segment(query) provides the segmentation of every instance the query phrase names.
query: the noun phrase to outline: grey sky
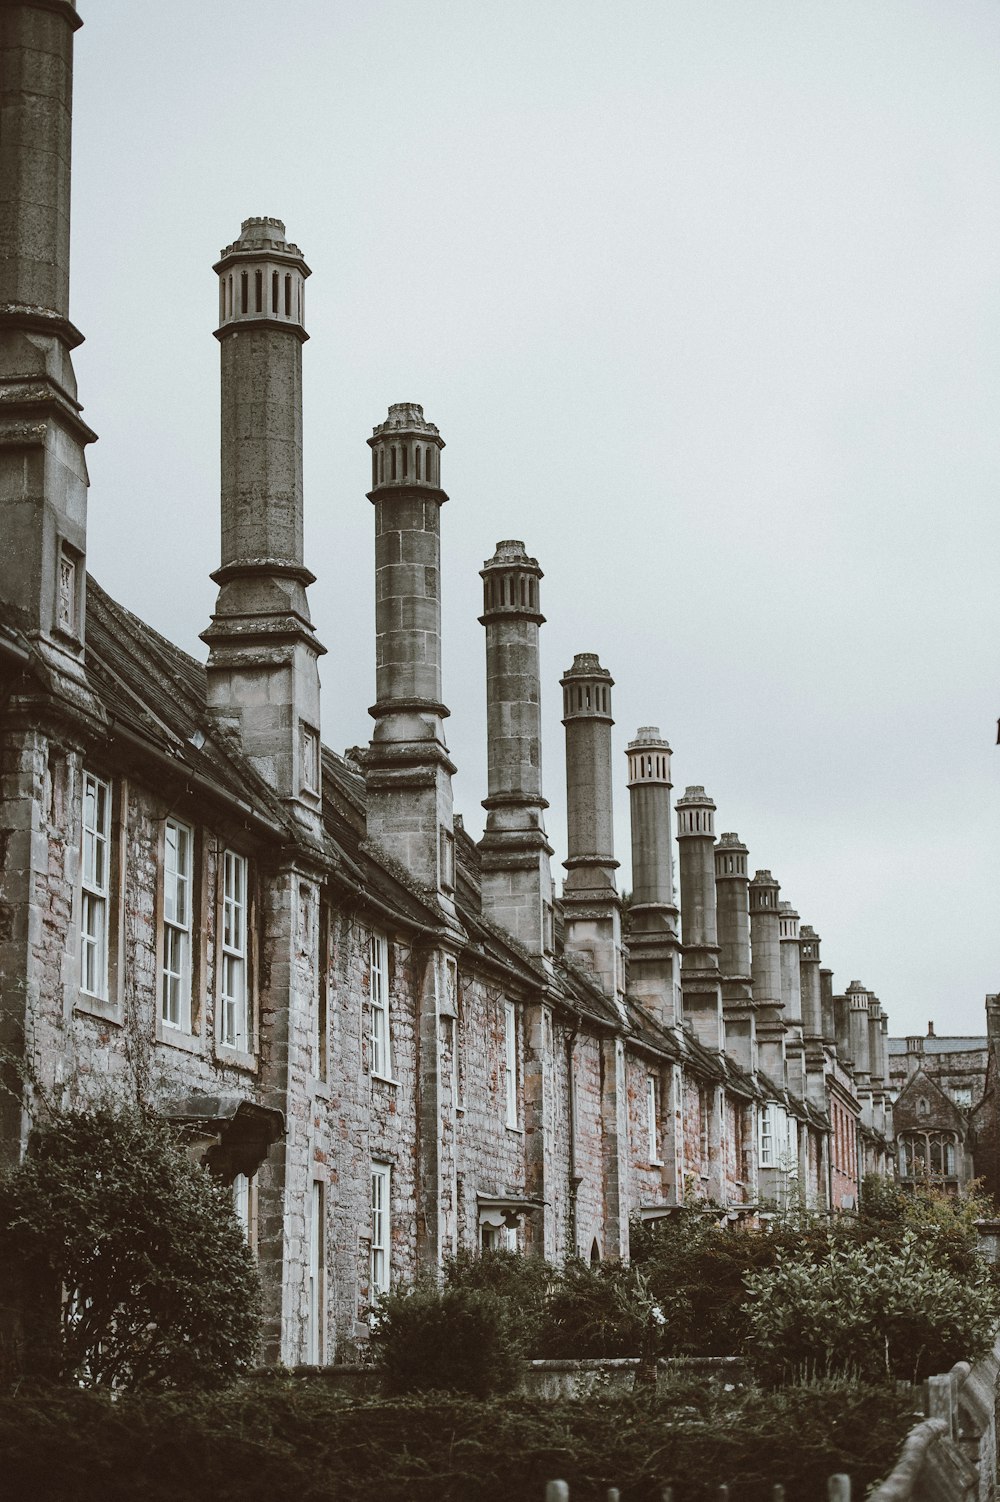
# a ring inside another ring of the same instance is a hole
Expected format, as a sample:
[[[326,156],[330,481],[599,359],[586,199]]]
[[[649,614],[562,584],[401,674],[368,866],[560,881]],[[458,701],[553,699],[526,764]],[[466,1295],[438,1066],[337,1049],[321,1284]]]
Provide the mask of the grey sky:
[[[520,537],[543,566],[545,758],[550,837],[564,855],[564,789],[558,679],[577,651],[596,651],[615,677],[617,850],[629,885],[624,744],[640,724],[658,723],[674,747],[675,791],[703,782],[718,804],[717,829],[738,831],[822,940],[839,991],[856,975],[880,995],[894,1031],[982,1032],[984,992],[1000,988],[996,940],[999,885],[997,603],[1000,358],[1000,8],[991,0],[822,0],[308,0],[176,0],[166,9],[129,0],[79,0],[86,27],[77,36],[72,316],[88,337],[75,359],[87,418],[102,437],[91,453],[90,568],[108,589],[190,652],[211,614],[218,552],[218,365],[214,260],[251,213],[281,216],[310,263],[305,354],[307,551],[314,618],[323,642],[324,738],[337,748],[368,740],[374,676],[369,435],[392,401],[419,401],[443,433],[444,677],[458,809],[478,836],[486,785],[480,566],[499,538]]]

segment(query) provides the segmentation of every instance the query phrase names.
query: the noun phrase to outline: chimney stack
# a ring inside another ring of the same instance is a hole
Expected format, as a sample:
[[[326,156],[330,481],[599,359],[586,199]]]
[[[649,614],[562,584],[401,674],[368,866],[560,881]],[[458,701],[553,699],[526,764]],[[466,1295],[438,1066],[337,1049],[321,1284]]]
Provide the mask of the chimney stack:
[[[369,711],[376,723],[365,762],[368,797],[368,832],[428,890],[433,892],[447,917],[454,917],[454,837],[451,777],[454,771],[445,740],[444,721],[449,712],[441,700],[440,549],[440,508],[448,498],[440,486],[440,453],[444,446],[437,427],[425,419],[422,407],[412,402],[391,404],[386,421],[375,427],[371,438],[373,490],[368,495],[375,509],[376,555],[376,702]]]
[[[612,812],[611,705],[612,678],[594,653],[577,654],[562,679],[566,752],[567,803],[567,872],[562,895],[566,948],[586,960],[606,995],[620,1000],[624,987],[621,947],[621,908],[616,886]]]
[[[480,844],[483,912],[488,918],[511,931],[530,953],[551,958],[554,946],[550,847],[545,832],[541,769],[539,629],[544,622],[539,603],[539,582],[543,576],[536,560],[527,555],[522,541],[499,541],[493,558],[485,562],[481,575],[484,582],[484,612],[480,620],[486,631],[488,784],[486,832]]]
[[[715,804],[701,785],[687,787],[684,796],[677,802],[683,950],[681,975],[685,1018],[691,1021],[700,1042],[713,1051],[722,1051],[725,1045],[722,1014],[717,921],[714,849],[715,845],[714,822]]]
[[[749,894],[752,960],[752,994],[757,1011],[756,1028],[760,1066],[780,1087],[785,1084],[785,1058],[780,944],[779,903],[780,886],[769,870],[758,870],[749,886]]]
[[[671,748],[656,726],[641,727],[627,748],[630,807],[633,888],[629,916],[630,987],[664,1026],[672,1026],[680,1021],[677,991],[677,963],[680,941],[677,929],[678,913],[673,890],[671,819]]]
[[[849,1007],[850,1050],[854,1068],[855,1081],[859,1088],[868,1088],[870,1072],[869,1023],[869,994],[860,981],[852,980],[846,991]]]
[[[53,688],[82,705],[93,707],[83,676],[88,475],[84,448],[97,437],[81,418],[71,352],[84,338],[69,320],[70,183],[73,34],[82,23],[72,4],[40,0],[0,5],[0,536],[0,591],[17,626],[32,639],[53,675]]]
[[[715,848],[715,873],[722,995],[726,1048],[746,1070],[751,1071],[756,1067],[756,1034],[752,994],[749,904],[748,850],[736,833],[722,833]]]
[[[302,345],[308,337],[304,327],[304,282],[310,273],[299,248],[286,239],[284,223],[272,217],[244,219],[239,238],[224,249],[214,269],[218,277],[220,322],[215,334],[221,345],[221,566],[211,576],[220,588],[211,624],[201,637],[210,648],[207,667],[209,708],[239,734],[245,754],[308,831],[317,836],[320,820],[320,696],[317,659],[325,650],[316,639],[305,592],[314,577],[304,565],[302,455]]]

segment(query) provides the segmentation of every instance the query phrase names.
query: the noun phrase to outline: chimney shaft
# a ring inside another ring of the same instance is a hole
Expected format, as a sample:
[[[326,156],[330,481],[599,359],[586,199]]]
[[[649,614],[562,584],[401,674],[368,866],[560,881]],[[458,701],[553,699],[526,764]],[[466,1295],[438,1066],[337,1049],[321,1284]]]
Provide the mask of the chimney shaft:
[[[677,1003],[677,957],[680,946],[673,888],[671,824],[671,749],[656,727],[641,727],[627,747],[633,886],[630,906],[630,986],[665,1027],[679,1022]]]
[[[810,925],[802,925],[800,929],[800,970],[803,1031],[806,1038],[818,1039],[824,1036],[822,985],[820,963],[820,938]]]
[[[619,997],[623,987],[620,902],[616,889],[612,807],[611,714],[612,678],[594,653],[577,654],[562,679],[566,754],[567,802],[567,875],[563,888],[563,906],[566,922],[566,946],[587,959],[608,996]]]
[[[748,850],[736,833],[722,833],[715,849],[715,872],[722,995],[726,1050],[736,1058],[743,1068],[752,1071],[757,1065],[756,1031],[751,984],[751,956],[748,887]]]
[[[683,951],[681,971],[684,1015],[693,1025],[700,1042],[712,1050],[722,1050],[725,1044],[720,983],[715,874],[714,803],[701,785],[688,787],[677,803]]]
[[[27,1],[0,6],[0,199],[0,304],[6,312],[15,307],[68,320],[69,303],[70,213],[73,34],[82,24],[73,4],[37,4]]]
[[[541,773],[539,629],[544,620],[539,607],[539,584],[543,572],[518,540],[499,541],[494,557],[483,564],[484,612],[480,619],[486,631],[488,767],[487,826],[480,844],[483,910],[487,917],[511,931],[532,954],[549,955],[553,952],[551,850],[545,833]]]
[[[320,808],[320,709],[317,658],[324,650],[314,635],[305,589],[314,580],[303,560],[302,391],[303,297],[308,268],[298,247],[286,239],[284,224],[276,218],[256,217],[244,220],[239,238],[225,248],[214,268],[218,278],[220,323],[216,333],[221,349],[221,566],[211,576],[220,585],[215,612],[202,638],[209,646],[208,703],[213,712],[238,731],[246,756],[310,831],[318,831]]]
[[[369,711],[376,723],[365,763],[368,792],[368,832],[424,886],[434,891],[445,913],[454,916],[454,840],[451,777],[455,769],[445,743],[444,720],[449,712],[441,701],[440,508],[448,498],[440,486],[440,454],[444,444],[436,426],[425,419],[422,407],[412,402],[390,405],[387,420],[375,427],[371,440],[373,490],[368,494],[375,510],[376,553],[376,702]]]
[[[84,449],[96,436],[81,419],[71,352],[83,339],[68,319],[73,32],[82,24],[71,3],[7,3],[0,7],[0,537],[0,593],[17,627],[43,644],[48,667],[60,680],[62,691],[93,707],[83,675],[88,477]]]
[[[747,848],[735,833],[722,833],[715,849],[715,873],[720,966],[723,976],[749,981],[751,977],[751,948],[748,891]]]
[[[853,1060],[855,1076],[859,1083],[867,1087],[871,1070],[869,1038],[869,994],[859,981],[852,981],[847,989],[849,1007],[851,1056]]]

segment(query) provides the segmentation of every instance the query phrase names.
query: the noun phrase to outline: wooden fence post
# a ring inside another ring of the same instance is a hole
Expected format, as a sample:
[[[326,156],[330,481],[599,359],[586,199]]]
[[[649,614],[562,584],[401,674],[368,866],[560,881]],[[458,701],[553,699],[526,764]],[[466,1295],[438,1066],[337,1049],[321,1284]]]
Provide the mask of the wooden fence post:
[[[851,1484],[849,1475],[841,1473],[829,1476],[827,1483],[827,1494],[828,1502],[850,1502],[851,1496]]]
[[[546,1484],[545,1502],[569,1502],[569,1488],[568,1483],[562,1480],[552,1480]]]

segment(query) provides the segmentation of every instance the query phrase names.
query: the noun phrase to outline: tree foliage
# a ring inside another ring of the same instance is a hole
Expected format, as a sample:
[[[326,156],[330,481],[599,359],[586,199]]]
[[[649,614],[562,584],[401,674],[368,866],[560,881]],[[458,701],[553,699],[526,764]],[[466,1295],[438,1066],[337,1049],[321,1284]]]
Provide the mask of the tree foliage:
[[[853,1245],[839,1245],[833,1236],[819,1258],[811,1246],[797,1253],[781,1252],[774,1267],[746,1275],[748,1328],[744,1351],[759,1376],[774,1382],[814,1375],[840,1375],[868,1381],[899,1379],[915,1382],[948,1369],[958,1360],[979,1358],[988,1349],[997,1329],[997,1294],[987,1267],[980,1265],[964,1273],[956,1272],[941,1253],[940,1236],[907,1228],[897,1243],[875,1239]]]
[[[247,1368],[255,1358],[260,1329],[259,1285],[254,1261],[233,1211],[229,1193],[191,1160],[167,1123],[147,1108],[104,1105],[90,1111],[55,1111],[32,1135],[24,1161],[0,1175],[0,1264],[17,1283],[28,1369],[59,1379],[102,1388],[129,1389],[215,1385]]]

